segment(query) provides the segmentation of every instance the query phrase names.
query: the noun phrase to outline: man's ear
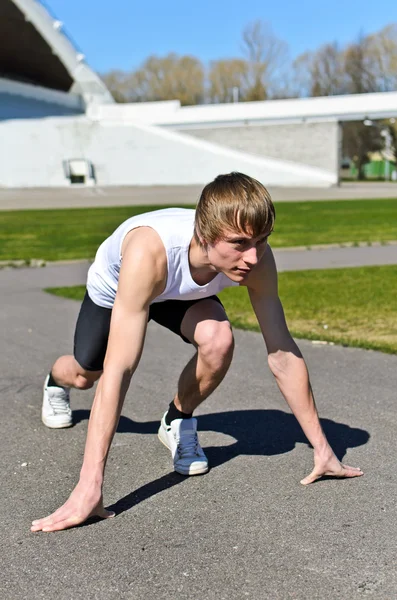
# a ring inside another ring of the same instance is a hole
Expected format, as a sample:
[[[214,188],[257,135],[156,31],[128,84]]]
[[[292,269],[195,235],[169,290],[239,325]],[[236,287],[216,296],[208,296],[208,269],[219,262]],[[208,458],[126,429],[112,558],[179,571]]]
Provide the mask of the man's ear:
[[[201,238],[200,239],[201,247],[205,253],[208,253],[208,249],[210,245],[205,239]]]
[[[198,240],[200,245],[204,248],[208,247],[207,246],[207,243],[201,235],[196,229],[195,236],[196,234],[196,239]]]

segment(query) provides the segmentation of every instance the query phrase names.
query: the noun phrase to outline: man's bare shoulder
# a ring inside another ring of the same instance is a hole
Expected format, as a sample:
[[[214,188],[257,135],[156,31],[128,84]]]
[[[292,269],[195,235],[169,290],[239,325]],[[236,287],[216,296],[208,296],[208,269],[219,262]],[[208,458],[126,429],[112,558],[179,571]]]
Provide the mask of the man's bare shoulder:
[[[159,235],[154,229],[145,226],[137,228],[128,233],[125,238],[122,245],[121,254],[122,260],[120,274],[120,282],[124,288],[127,283],[128,289],[140,287],[143,287],[153,291],[155,297],[164,289],[167,277],[167,259],[165,247]]]
[[[164,245],[159,235],[152,227],[146,226],[140,226],[142,227],[137,227],[128,232],[125,237],[122,244],[121,252],[122,258],[126,254],[128,249],[133,252],[138,252],[140,249],[150,253],[152,256],[158,253],[165,255],[165,250]]]

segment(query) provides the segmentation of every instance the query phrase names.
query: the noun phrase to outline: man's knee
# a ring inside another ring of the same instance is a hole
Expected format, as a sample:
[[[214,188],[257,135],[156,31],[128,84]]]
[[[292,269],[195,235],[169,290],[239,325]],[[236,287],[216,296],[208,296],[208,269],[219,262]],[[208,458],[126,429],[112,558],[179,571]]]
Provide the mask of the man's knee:
[[[234,338],[230,324],[227,320],[223,321],[208,320],[199,324],[197,328],[195,337],[198,347],[199,353],[203,360],[215,370],[219,370],[229,366],[233,356],[234,344]]]
[[[95,372],[85,371],[82,373],[78,373],[75,378],[74,385],[75,389],[86,390],[92,388],[94,384],[99,378],[102,372]]]

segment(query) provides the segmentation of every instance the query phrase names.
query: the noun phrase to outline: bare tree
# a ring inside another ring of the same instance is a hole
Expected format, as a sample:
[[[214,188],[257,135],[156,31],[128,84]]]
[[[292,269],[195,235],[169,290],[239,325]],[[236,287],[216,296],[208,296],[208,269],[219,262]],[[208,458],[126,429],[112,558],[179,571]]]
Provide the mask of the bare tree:
[[[297,57],[292,65],[293,75],[294,87],[298,95],[303,96],[323,96],[336,95],[344,93],[345,83],[345,78],[343,66],[343,52],[335,41],[334,43],[324,45],[314,52],[307,52]]]
[[[112,70],[100,76],[113,96],[116,102],[122,103],[123,102],[128,102],[128,74],[120,70]]]
[[[135,102],[179,99],[183,105],[202,103],[204,96],[204,68],[199,60],[190,56],[181,56],[171,53],[164,57],[149,56],[139,69],[130,73],[114,71],[104,75],[103,79],[118,102]]]
[[[361,93],[376,92],[377,88],[374,57],[370,50],[369,38],[360,35],[357,41],[349,45],[345,51],[344,56],[344,68],[346,80],[346,93],[354,94]]]
[[[297,57],[292,63],[291,84],[295,94],[299,97],[306,97],[311,95],[312,83],[312,68],[314,53],[312,52],[305,52]]]
[[[356,41],[341,49],[336,42],[323,45],[315,51],[302,54],[290,65],[288,59],[288,45],[276,37],[268,23],[257,19],[245,27],[242,34],[242,45],[243,57],[212,61],[206,75],[201,61],[192,56],[181,56],[171,53],[163,57],[149,56],[138,70],[127,72],[114,70],[103,75],[103,79],[118,102],[128,102],[179,99],[183,105],[202,103],[207,100],[214,102],[230,102],[233,98],[233,88],[238,88],[239,100],[244,101],[303,96],[324,96],[349,93],[353,94],[380,91],[389,91],[397,89],[397,23],[391,24],[371,36],[360,35]]]
[[[237,95],[240,96],[244,88],[244,83],[247,77],[248,65],[246,61],[242,59],[225,59],[211,62],[208,76],[209,82],[209,98],[211,102],[219,103],[232,101],[234,96],[234,90],[237,89]]]
[[[321,47],[315,54],[314,60],[311,68],[312,79],[311,96],[323,96],[336,95],[344,93],[344,73],[342,61],[343,54],[335,41],[333,44],[327,44]]]
[[[324,96],[351,93],[350,94],[397,90],[397,24],[391,24],[375,34],[369,36],[359,35],[358,39],[344,48],[340,48],[336,43],[324,45],[314,52],[307,52],[299,56],[293,63],[292,68],[293,86],[298,95],[305,96]]]
[[[203,102],[204,92],[204,70],[200,61],[194,57],[188,56],[181,56],[171,53],[164,57],[151,56],[147,59],[139,70],[134,73],[131,82],[136,85],[137,100],[144,100],[148,101],[179,99],[182,105],[197,104]]]
[[[266,99],[270,95],[279,71],[284,65],[288,56],[288,48],[287,44],[276,37],[273,32],[269,24],[259,20],[249,24],[243,31],[243,51],[248,64],[244,95],[244,100],[251,101]]]
[[[374,76],[376,80],[376,90],[384,92],[397,90],[397,22],[387,26],[380,31],[368,37],[368,51],[372,58],[372,67],[374,71]]]

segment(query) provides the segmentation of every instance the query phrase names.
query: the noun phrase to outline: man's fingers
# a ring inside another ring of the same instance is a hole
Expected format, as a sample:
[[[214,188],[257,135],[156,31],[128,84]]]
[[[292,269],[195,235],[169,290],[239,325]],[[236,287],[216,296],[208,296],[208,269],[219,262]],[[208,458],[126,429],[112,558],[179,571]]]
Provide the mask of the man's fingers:
[[[63,517],[57,512],[53,514],[41,519],[35,520],[32,523],[31,531],[37,531],[42,530],[45,526],[53,524],[55,522],[63,521],[67,517],[63,516]]]
[[[60,518],[62,519],[62,514],[64,514],[64,507],[60,507],[59,509],[46,517],[42,518],[32,521],[32,525],[41,524],[46,523],[44,522],[49,522],[55,519]]]
[[[315,481],[321,477],[321,474],[317,474],[319,473],[314,469],[311,474],[306,477],[299,482],[303,485],[307,485],[314,482]]]
[[[97,516],[104,519],[112,518],[116,516],[116,514],[114,511],[110,511],[106,509],[102,508],[100,512],[97,513]]]
[[[73,527],[81,523],[83,520],[78,517],[74,516],[60,521],[43,524],[39,530],[46,532],[50,532],[62,530]]]
[[[343,473],[342,477],[356,477],[361,476],[364,474],[362,470],[360,468],[352,467],[346,465],[342,465],[344,470],[344,475]]]
[[[75,515],[71,516],[62,515],[61,511],[42,519],[36,520],[32,522],[31,531],[34,532],[41,531],[46,532],[57,531],[75,526],[82,523],[90,517],[93,516],[97,516],[103,519],[115,517],[116,513],[105,509],[102,507],[90,515],[83,517]]]
[[[58,519],[54,518],[51,514],[51,516],[32,522],[31,531],[42,531],[51,530],[52,527],[64,522],[72,517],[65,517],[67,516],[56,518]]]
[[[326,476],[338,478],[349,478],[362,476],[364,473],[360,468],[352,467],[345,465],[341,465],[340,470],[336,471],[327,470],[322,472],[320,472],[316,469],[313,470],[311,474],[300,481],[301,485],[307,485],[319,479],[323,476]]]

